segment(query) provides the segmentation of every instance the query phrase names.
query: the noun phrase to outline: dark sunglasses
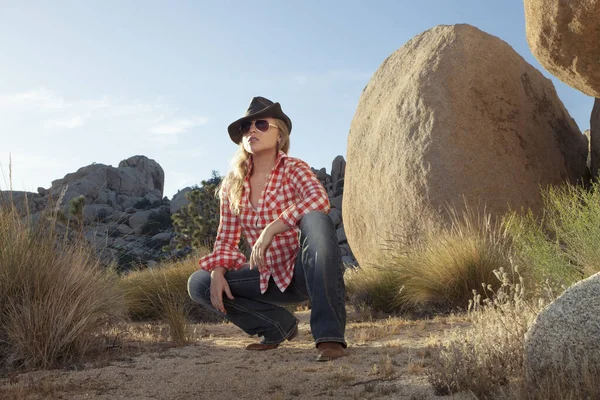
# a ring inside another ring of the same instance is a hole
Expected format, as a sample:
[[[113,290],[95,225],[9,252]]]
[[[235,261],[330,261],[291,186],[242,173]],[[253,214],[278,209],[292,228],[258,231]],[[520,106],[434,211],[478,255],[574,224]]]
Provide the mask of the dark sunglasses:
[[[268,131],[270,126],[271,127],[278,128],[277,126],[269,123],[269,121],[262,119],[261,119],[251,122],[245,122],[240,125],[240,132],[243,136],[244,135],[249,132],[253,123],[256,128],[259,132],[264,132]]]

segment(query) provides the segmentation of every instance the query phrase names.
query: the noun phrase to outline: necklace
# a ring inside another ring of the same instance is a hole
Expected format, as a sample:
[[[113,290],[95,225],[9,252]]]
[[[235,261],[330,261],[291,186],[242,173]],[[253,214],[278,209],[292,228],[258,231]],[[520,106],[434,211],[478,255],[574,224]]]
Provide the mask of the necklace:
[[[266,174],[262,180],[261,181],[256,183],[258,185],[256,186],[262,187],[267,181],[268,175],[270,174]]]

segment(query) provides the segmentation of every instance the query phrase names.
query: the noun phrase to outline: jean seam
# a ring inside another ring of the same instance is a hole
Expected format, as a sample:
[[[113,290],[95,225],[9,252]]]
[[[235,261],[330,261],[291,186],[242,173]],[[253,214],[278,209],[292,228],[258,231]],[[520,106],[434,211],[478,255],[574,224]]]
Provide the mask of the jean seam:
[[[227,280],[227,283],[231,285],[231,284],[250,283],[254,282],[258,282],[260,281],[260,277],[256,277],[258,278],[244,278],[229,280]]]
[[[318,346],[318,344],[326,342],[334,342],[342,344],[343,348],[347,348],[347,343],[344,338],[334,337],[324,337],[315,340],[315,345]]]
[[[252,311],[234,303],[230,301],[224,301],[224,303],[230,305],[234,308],[243,312],[251,314],[274,325],[283,337],[282,341],[265,341],[263,335],[263,343],[267,344],[280,343],[284,341],[286,335],[283,330],[280,324],[273,320],[259,313]]]
[[[305,300],[308,300],[309,298],[308,294],[305,294],[298,289],[291,281],[289,287],[291,287],[296,293],[305,298]]]

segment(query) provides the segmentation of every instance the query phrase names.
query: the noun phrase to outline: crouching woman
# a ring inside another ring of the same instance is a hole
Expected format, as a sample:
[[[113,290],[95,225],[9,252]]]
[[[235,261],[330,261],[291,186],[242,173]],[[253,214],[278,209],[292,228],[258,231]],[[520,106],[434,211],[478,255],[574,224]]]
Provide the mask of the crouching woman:
[[[310,327],[317,347],[317,361],[329,361],[343,356],[346,345],[344,336],[346,319],[343,268],[334,225],[327,215],[330,206],[326,192],[308,165],[300,159],[287,156],[292,123],[279,104],[261,97],[254,97],[245,115],[228,126],[230,139],[239,146],[230,172],[226,175],[220,188],[220,222],[213,252],[199,260],[200,269],[191,275],[188,281],[188,293],[194,301],[219,313],[248,334],[263,337],[260,342],[247,345],[246,350],[269,350],[277,348],[284,340],[292,340],[298,333],[298,319],[282,305],[311,301]],[[238,249],[242,232],[252,249],[249,261]]]

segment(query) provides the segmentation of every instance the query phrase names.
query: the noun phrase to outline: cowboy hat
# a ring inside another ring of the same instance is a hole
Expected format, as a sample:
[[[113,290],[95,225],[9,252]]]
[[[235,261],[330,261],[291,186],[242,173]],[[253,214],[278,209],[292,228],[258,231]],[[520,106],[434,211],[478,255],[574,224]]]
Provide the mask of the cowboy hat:
[[[283,112],[279,103],[275,103],[263,97],[253,97],[245,115],[241,118],[235,121],[228,126],[228,132],[231,139],[234,143],[239,144],[242,138],[240,130],[241,125],[245,122],[267,117],[276,118],[282,120],[287,125],[290,135],[292,128],[292,123],[289,117]]]

